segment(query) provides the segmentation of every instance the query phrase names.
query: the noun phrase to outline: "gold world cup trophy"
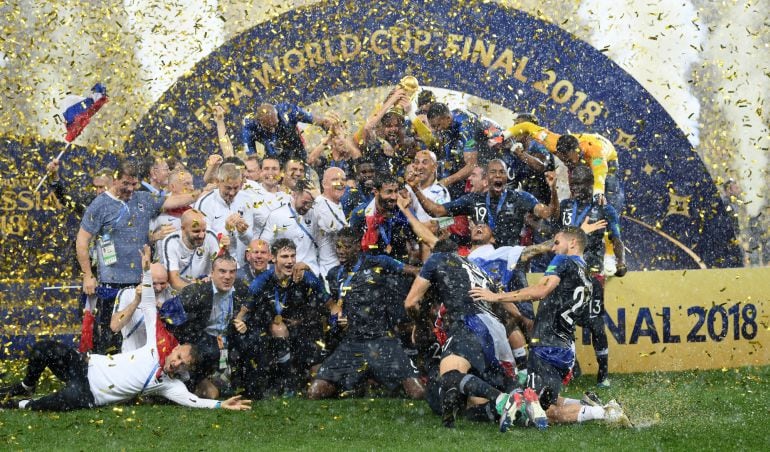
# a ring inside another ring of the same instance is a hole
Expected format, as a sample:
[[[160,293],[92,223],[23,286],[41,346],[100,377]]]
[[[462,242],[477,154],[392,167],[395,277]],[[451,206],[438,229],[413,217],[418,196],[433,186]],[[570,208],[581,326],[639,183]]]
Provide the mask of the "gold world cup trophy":
[[[414,100],[420,87],[417,79],[413,76],[404,76],[399,82],[397,86],[407,95],[407,101],[399,100],[390,110],[403,116],[406,114],[409,108],[409,104]]]

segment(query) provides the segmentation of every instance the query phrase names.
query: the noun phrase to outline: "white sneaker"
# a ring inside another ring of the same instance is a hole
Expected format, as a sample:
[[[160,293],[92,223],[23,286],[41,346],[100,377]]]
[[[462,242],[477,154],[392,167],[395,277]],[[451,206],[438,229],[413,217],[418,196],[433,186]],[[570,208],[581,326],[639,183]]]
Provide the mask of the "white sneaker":
[[[633,426],[629,419],[624,412],[622,407],[617,401],[613,399],[608,402],[604,407],[605,413],[604,417],[604,421],[609,424],[613,424],[622,427],[631,427]]]

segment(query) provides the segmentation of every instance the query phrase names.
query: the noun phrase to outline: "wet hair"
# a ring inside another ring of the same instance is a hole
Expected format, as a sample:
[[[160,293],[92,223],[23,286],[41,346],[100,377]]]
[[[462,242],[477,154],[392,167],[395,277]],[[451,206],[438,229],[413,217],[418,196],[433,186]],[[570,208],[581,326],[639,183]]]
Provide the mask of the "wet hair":
[[[279,166],[280,169],[282,165],[280,161],[277,157],[273,156],[265,156],[260,162],[259,160],[260,166],[261,169],[264,165],[264,162],[268,160],[272,160],[278,162]]]
[[[531,113],[515,113],[514,118],[515,122],[529,122],[538,125],[539,123],[537,116]]]
[[[295,186],[292,191],[294,193],[302,193],[302,192],[311,190],[313,187],[311,183],[306,179],[301,179],[297,181]]]
[[[123,160],[118,163],[115,173],[114,180],[120,179],[125,176],[128,177],[138,177],[140,171],[140,167],[135,161],[127,160]]]
[[[570,173],[570,180],[575,179],[581,178],[590,179],[593,183],[594,177],[593,170],[589,167],[582,164],[575,167]]]
[[[440,117],[447,116],[451,114],[449,109],[447,105],[443,103],[436,102],[431,104],[431,105],[427,112],[427,118],[430,120]]]
[[[240,179],[242,175],[242,171],[236,164],[232,163],[223,163],[217,171],[217,181],[221,182]]]
[[[192,343],[187,343],[190,347],[190,352],[189,350],[190,358],[189,370],[193,370],[197,365],[200,362],[201,358],[200,352],[198,346]]]
[[[238,157],[234,156],[230,156],[223,159],[222,164],[226,164],[228,163],[233,164],[239,168],[244,168],[245,164],[243,160]]]
[[[573,152],[576,152],[579,146],[579,142],[577,138],[572,135],[565,134],[559,137],[557,141],[556,148],[557,153],[564,154],[569,154]]]
[[[231,262],[237,265],[237,263],[236,259],[227,252],[223,253],[223,254],[216,256],[212,262],[212,270],[221,262]]]
[[[502,166],[507,175],[508,170],[508,166],[503,160],[499,159],[491,159],[487,164],[484,169],[484,176],[486,176],[488,169],[491,164],[496,163]]]
[[[394,119],[403,124],[405,120],[403,113],[401,111],[394,109],[390,109],[382,116],[380,120],[380,124],[384,124],[390,120],[390,119]]]
[[[93,174],[92,178],[98,178],[96,177],[103,178],[107,178],[111,180],[113,180],[115,174],[115,170],[108,168],[104,167],[99,169]]]
[[[282,249],[287,248],[296,251],[296,245],[291,239],[285,238],[280,238],[275,240],[271,246],[271,252],[273,256],[277,256],[278,252]]]
[[[574,226],[565,226],[559,230],[559,233],[573,237],[577,240],[578,246],[581,252],[584,250],[587,243],[587,235],[580,227]]]
[[[398,178],[392,174],[388,172],[378,172],[374,178],[374,188],[381,191],[382,186],[386,184],[399,184]]]
[[[357,159],[353,164],[353,168],[355,173],[357,174],[358,172],[358,167],[362,165],[370,165],[374,166],[374,162],[370,159],[365,157],[364,157]]]
[[[150,172],[152,168],[155,164],[158,159],[157,157],[151,154],[148,154],[140,159],[138,165],[138,172],[137,177],[141,180],[146,180],[149,178]]]
[[[348,240],[357,241],[359,240],[359,236],[356,231],[349,227],[345,227],[336,232],[335,237],[338,240]]]
[[[419,108],[425,105],[434,103],[436,100],[435,94],[430,90],[423,90],[418,94],[417,101],[417,107]]]
[[[437,241],[433,248],[433,253],[453,253],[458,251],[458,244],[449,238],[445,238]]]
[[[298,159],[292,158],[285,161],[282,167],[285,172],[288,168],[288,165],[292,162],[299,163],[302,167],[303,171],[305,167],[305,163]]]

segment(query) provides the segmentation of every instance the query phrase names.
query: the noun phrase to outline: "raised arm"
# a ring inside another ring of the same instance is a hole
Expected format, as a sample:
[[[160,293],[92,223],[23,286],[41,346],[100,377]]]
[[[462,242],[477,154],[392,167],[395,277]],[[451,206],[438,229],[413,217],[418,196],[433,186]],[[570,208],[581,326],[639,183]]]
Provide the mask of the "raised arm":
[[[213,117],[217,127],[218,138],[220,147],[225,158],[234,156],[234,149],[231,141],[228,135],[224,119],[225,110],[222,106],[217,104],[214,107]]]
[[[420,240],[432,249],[435,245],[438,239],[428,227],[418,220],[409,208],[411,201],[411,197],[405,196],[404,197],[400,192],[397,201],[398,207],[407,219],[412,229]]]
[[[429,199],[422,193],[420,189],[417,185],[410,186],[417,199],[420,203],[426,212],[433,217],[439,217],[448,216],[448,210],[440,204],[438,204]]]

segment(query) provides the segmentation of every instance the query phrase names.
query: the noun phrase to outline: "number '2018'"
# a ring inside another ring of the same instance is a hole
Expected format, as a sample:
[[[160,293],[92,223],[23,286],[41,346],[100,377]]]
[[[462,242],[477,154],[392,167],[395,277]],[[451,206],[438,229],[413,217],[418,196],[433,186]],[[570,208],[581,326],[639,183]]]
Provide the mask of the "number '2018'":
[[[732,321],[733,339],[738,340],[742,338],[748,340],[753,339],[757,333],[756,317],[758,312],[753,304],[746,304],[741,308],[740,304],[735,304],[727,310],[722,305],[716,305],[707,310],[701,306],[690,306],[687,311],[688,316],[697,316],[697,320],[687,336],[687,342],[706,342],[706,334],[699,334],[705,323],[708,336],[715,341],[722,341],[728,335],[730,327],[730,318]]]

